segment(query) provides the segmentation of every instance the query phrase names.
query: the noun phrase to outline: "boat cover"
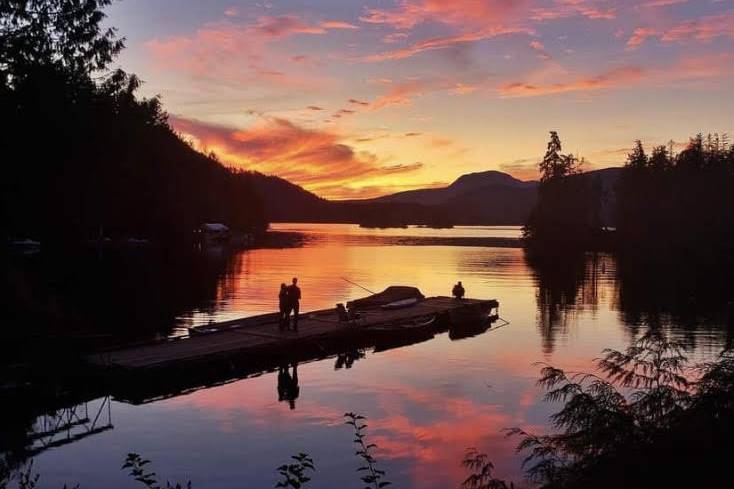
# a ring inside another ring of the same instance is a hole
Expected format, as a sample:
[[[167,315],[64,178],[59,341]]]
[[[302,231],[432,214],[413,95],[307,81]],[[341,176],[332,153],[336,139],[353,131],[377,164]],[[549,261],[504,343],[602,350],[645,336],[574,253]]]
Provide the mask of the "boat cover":
[[[420,300],[425,298],[418,288],[409,286],[390,286],[381,292],[367,297],[354,300],[347,303],[347,307],[351,308],[360,309],[379,307],[383,305],[408,299],[416,299]]]

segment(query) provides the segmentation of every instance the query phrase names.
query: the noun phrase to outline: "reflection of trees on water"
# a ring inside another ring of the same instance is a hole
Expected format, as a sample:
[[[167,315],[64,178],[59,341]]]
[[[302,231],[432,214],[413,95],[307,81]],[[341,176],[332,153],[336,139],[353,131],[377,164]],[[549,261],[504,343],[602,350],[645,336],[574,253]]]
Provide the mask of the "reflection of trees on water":
[[[578,312],[589,311],[596,313],[600,299],[606,292],[601,285],[601,278],[614,266],[609,255],[594,253],[589,255],[579,254],[559,256],[554,260],[536,260],[528,257],[528,262],[534,274],[537,288],[536,295],[538,314],[538,323],[543,344],[543,352],[548,354],[553,352],[558,334],[565,335],[572,324],[576,322]]]
[[[44,254],[25,260],[15,260],[6,267],[0,277],[11,293],[7,294],[8,306],[4,313],[9,322],[16,325],[15,331],[31,330],[44,334],[56,334],[64,338],[83,338],[88,342],[121,341],[169,334],[174,326],[174,319],[185,311],[213,308],[221,297],[232,293],[235,286],[234,273],[241,265],[242,256],[225,252],[215,256],[184,250],[145,250],[118,252],[114,250],[102,254],[80,252],[59,257]]]
[[[580,312],[596,313],[601,302],[605,302],[618,312],[632,340],[650,329],[657,329],[695,349],[701,335],[707,336],[709,345],[734,345],[734,286],[722,271],[706,270],[686,264],[655,266],[648,263],[626,262],[606,253],[588,253],[568,256],[559,256],[554,260],[538,261],[528,257],[528,262],[535,276],[538,323],[545,353],[552,353],[559,335],[565,335],[576,322]]]
[[[697,266],[691,263],[681,262],[674,265],[645,262],[619,260],[617,277],[618,287],[618,306],[622,319],[634,337],[644,333],[644,329],[651,328],[668,333],[691,348],[698,347],[697,343],[704,332],[710,344],[734,346],[734,285],[731,281],[731,271]]]

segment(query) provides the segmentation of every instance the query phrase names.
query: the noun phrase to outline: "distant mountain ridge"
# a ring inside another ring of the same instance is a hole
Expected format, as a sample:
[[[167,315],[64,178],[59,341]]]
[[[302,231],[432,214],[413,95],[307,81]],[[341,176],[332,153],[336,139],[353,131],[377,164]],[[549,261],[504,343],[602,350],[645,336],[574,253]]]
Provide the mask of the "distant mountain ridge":
[[[462,175],[447,187],[434,188],[405,191],[376,198],[363,200],[362,203],[371,202],[387,202],[418,203],[426,205],[436,205],[443,204],[450,200],[482,189],[503,187],[515,189],[537,188],[537,181],[522,181],[505,173],[493,170],[488,171],[479,172]]]
[[[537,199],[538,181],[523,181],[501,171],[490,170],[462,175],[446,187],[411,190],[370,199],[341,201],[333,201],[321,198],[303,188],[278,177],[259,175],[255,180],[255,189],[263,203],[267,217],[272,221],[364,223],[386,218],[395,223],[432,225],[438,222],[459,225],[520,225],[524,224]],[[581,178],[600,178],[605,199],[603,205],[603,219],[608,226],[613,223],[614,186],[621,168],[608,168],[583,173]]]

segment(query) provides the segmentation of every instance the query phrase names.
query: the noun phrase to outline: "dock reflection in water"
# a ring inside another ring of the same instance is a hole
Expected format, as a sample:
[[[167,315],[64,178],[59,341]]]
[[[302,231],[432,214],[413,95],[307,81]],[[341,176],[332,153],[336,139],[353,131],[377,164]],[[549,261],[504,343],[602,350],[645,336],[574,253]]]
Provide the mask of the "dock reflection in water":
[[[154,461],[157,472],[172,480],[193,480],[195,487],[272,487],[276,479],[273,469],[298,451],[306,451],[317,461],[313,487],[351,487],[357,481],[349,427],[343,426],[343,413],[353,411],[368,416],[370,441],[379,444],[377,456],[395,487],[432,488],[457,487],[466,474],[459,464],[466,447],[474,446],[490,454],[498,476],[521,480],[520,458],[514,451],[514,441],[505,439],[502,428],[519,425],[540,430],[547,429],[547,415],[557,408],[541,402],[534,362],[545,361],[563,368],[584,369],[603,348],[623,348],[646,327],[657,327],[690,344],[693,359],[708,358],[732,340],[727,292],[707,291],[707,282],[676,273],[641,282],[651,271],[627,269],[608,255],[586,256],[568,266],[552,267],[528,263],[521,249],[478,246],[450,245],[453,233],[488,235],[491,231],[439,230],[441,242],[419,241],[411,245],[384,244],[388,229],[372,241],[349,233],[365,234],[364,230],[298,226],[304,247],[250,250],[232,257],[217,280],[216,295],[197,301],[169,320],[180,327],[275,311],[278,285],[296,275],[303,290],[303,310],[321,309],[365,294],[342,280],[341,276],[374,290],[396,283],[418,285],[425,295],[448,295],[452,284],[462,279],[468,296],[500,299],[501,315],[513,323],[495,331],[456,331],[375,353],[372,347],[330,352],[317,361],[286,359],[293,377],[293,361],[298,360],[298,397],[292,410],[288,401],[279,402],[278,364],[258,372],[232,372],[193,388],[184,384],[191,378],[170,380],[183,386],[142,405],[112,401],[115,429],[37,455],[36,466],[49,488],[79,481],[83,487],[130,487],[131,481],[117,470],[126,453],[133,450]]]

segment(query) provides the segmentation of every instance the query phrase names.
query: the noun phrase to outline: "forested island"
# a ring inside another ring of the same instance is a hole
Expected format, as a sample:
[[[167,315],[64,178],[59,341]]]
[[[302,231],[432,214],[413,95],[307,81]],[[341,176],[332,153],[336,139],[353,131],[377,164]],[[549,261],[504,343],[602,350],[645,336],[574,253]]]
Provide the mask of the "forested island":
[[[618,177],[611,194],[603,191],[601,180],[594,178],[585,178],[578,158],[572,154],[563,154],[560,138],[556,132],[551,132],[551,138],[545,155],[539,165],[541,176],[538,200],[524,228],[524,238],[529,251],[536,256],[550,256],[571,251],[614,250],[624,257],[656,262],[675,261],[722,266],[731,264],[731,257],[734,250],[734,147],[724,135],[693,136],[682,151],[675,154],[670,146],[656,146],[648,156],[641,141],[637,141]],[[613,229],[604,224],[602,209],[609,200],[613,201]]]

